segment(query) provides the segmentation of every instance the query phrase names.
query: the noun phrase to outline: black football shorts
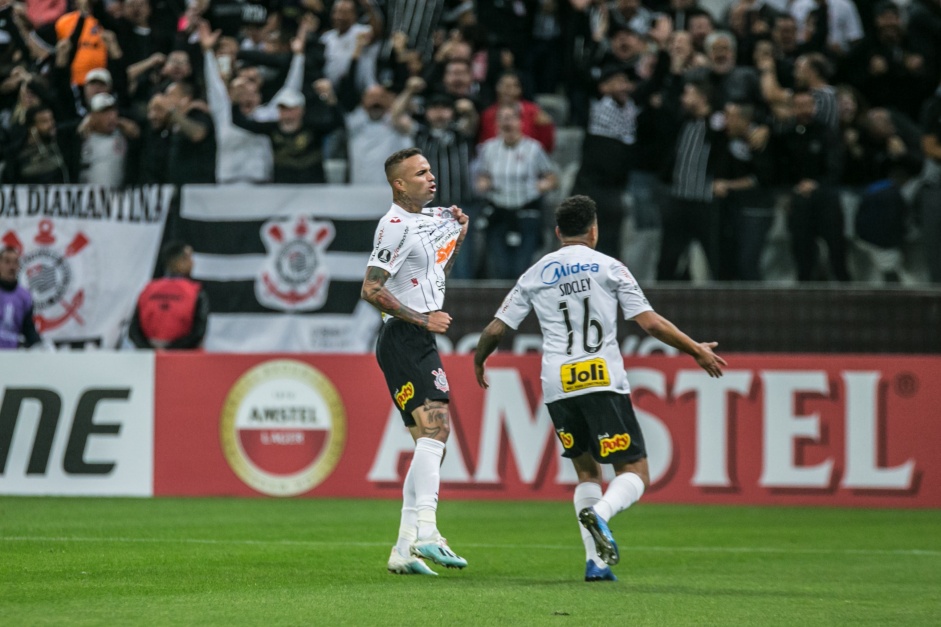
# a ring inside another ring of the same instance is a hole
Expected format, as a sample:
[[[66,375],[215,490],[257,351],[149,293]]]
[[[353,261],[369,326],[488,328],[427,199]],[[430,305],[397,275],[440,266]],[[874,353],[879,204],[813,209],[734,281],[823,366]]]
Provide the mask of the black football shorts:
[[[436,345],[434,334],[411,323],[394,318],[382,324],[377,340],[376,355],[394,403],[399,410],[406,426],[410,427],[416,424],[411,412],[423,405],[426,399],[449,402],[449,386]]]
[[[598,463],[632,463],[647,457],[643,436],[630,399],[630,395],[607,391],[599,391],[559,400],[546,404],[564,451],[562,457],[575,458],[588,451]]]

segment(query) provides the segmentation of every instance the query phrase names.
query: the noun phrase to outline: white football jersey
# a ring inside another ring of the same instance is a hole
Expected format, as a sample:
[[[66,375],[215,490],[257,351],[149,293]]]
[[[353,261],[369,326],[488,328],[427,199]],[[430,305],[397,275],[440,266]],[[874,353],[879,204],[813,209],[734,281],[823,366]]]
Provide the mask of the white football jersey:
[[[446,276],[444,269],[454,250],[462,227],[447,208],[440,207],[424,208],[421,213],[411,213],[393,204],[388,213],[380,219],[374,238],[374,248],[367,265],[381,268],[391,273],[385,287],[404,305],[416,311],[424,313],[440,310],[444,302]]]
[[[617,338],[617,316],[619,307],[628,320],[652,308],[635,279],[623,263],[583,245],[568,245],[545,256],[523,274],[503,302],[495,316],[516,330],[531,309],[535,309],[543,335],[542,373],[543,401],[548,402],[598,391],[613,391],[626,394],[630,391]]]

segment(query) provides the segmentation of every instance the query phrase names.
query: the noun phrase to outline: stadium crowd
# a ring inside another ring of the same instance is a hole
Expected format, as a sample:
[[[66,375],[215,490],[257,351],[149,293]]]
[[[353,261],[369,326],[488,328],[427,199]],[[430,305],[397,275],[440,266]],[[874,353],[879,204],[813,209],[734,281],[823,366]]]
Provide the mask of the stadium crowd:
[[[547,245],[548,207],[573,191],[595,197],[606,229],[598,250],[625,260],[639,280],[688,280],[704,267],[712,280],[770,280],[769,254],[780,240],[796,280],[941,281],[941,0],[732,0],[701,6],[694,0],[28,0],[24,3],[0,0],[0,156],[3,184],[40,185],[78,183],[120,187],[155,183],[286,184],[384,184],[383,161],[394,151],[416,144],[428,158],[439,181],[437,204],[462,206],[476,225],[453,275],[458,278],[514,277]],[[705,265],[689,253],[695,240]]]

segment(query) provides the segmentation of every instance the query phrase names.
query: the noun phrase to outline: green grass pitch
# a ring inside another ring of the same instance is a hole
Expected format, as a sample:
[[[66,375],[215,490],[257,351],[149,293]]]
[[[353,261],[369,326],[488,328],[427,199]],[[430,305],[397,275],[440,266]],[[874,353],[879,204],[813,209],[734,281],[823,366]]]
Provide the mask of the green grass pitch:
[[[583,554],[572,504],[557,502],[476,502],[443,500],[438,524],[454,549],[470,561],[465,571],[440,571],[439,578],[388,575],[384,566],[397,529],[399,502],[354,500],[25,498],[3,496],[0,500],[0,626],[43,625],[521,625],[941,625],[941,511],[867,510],[656,505],[641,503],[613,520],[612,529],[622,549],[617,583],[585,583]]]

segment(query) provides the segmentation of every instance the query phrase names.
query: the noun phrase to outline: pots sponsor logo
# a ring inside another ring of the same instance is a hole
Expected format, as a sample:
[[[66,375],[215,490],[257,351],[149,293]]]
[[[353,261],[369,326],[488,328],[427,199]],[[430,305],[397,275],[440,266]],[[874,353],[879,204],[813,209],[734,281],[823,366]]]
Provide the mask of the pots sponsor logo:
[[[599,445],[601,457],[606,457],[609,455],[618,451],[624,451],[628,449],[631,443],[631,439],[629,434],[616,434],[613,436],[600,438]]]
[[[443,392],[449,392],[449,386],[446,374],[442,368],[438,368],[440,369],[433,370],[431,374],[435,378],[434,383],[435,387],[439,390]]]
[[[404,409],[407,402],[414,397],[414,386],[412,382],[408,382],[401,388],[395,391],[395,400],[400,409]]]
[[[563,430],[558,430],[557,434],[561,443],[563,447],[567,450],[572,448],[574,444],[574,437],[572,434],[568,433]]]
[[[325,250],[335,237],[335,228],[331,222],[314,220],[305,216],[286,218],[275,218],[267,221],[261,228],[261,238],[269,253],[255,284],[256,296],[260,304],[282,311],[313,311],[321,308],[326,302],[330,280],[330,274],[324,262]]]
[[[220,424],[220,436],[224,455],[230,467],[243,482],[261,493],[273,496],[293,496],[309,492],[329,476],[339,462],[346,441],[346,423],[345,410],[339,394],[328,378],[311,366],[295,360],[275,360],[260,364],[242,375],[231,389],[224,402]]]
[[[571,392],[588,388],[606,386],[611,385],[605,360],[601,358],[561,365],[560,374],[563,392]]]

